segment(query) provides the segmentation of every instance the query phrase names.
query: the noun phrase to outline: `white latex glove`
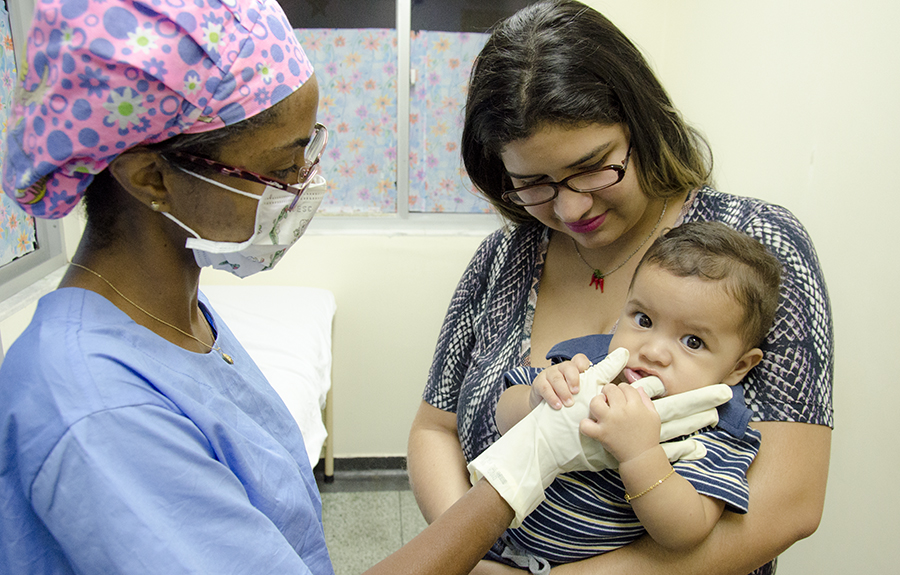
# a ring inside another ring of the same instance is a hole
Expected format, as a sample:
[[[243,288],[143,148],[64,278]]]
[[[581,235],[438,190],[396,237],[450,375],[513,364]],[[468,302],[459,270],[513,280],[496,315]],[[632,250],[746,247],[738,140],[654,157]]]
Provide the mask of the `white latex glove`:
[[[706,447],[701,443],[692,439],[668,441],[689,434],[718,422],[718,411],[714,408],[729,401],[734,393],[727,384],[718,384],[672,396],[655,399],[653,403],[661,419],[660,442],[670,461],[702,459],[706,454]],[[579,394],[575,395],[576,405],[582,405],[584,401],[590,413],[590,400],[600,393],[601,388],[618,374],[621,370],[609,373],[615,366],[604,361],[581,373]],[[589,470],[618,469],[618,461],[604,449],[600,443],[581,434],[580,439]],[[634,382],[631,386],[643,389],[650,398],[657,397],[665,393],[665,387],[657,377],[649,376]],[[619,347],[613,354],[624,354],[623,367],[629,356],[627,350]],[[583,470],[582,462],[576,462],[577,467],[570,467],[564,471]]]
[[[590,402],[604,384],[608,383],[626,366],[628,351],[621,348],[609,354],[606,359],[590,368],[581,375],[580,390],[573,405],[556,411],[543,402],[468,465],[472,484],[484,476],[517,513],[511,527],[518,527],[527,515],[544,500],[544,491],[560,473],[578,470],[598,470],[618,467],[618,463],[599,443],[580,434],[579,422],[590,415]],[[661,441],[688,434],[719,421],[715,407],[729,400],[731,396],[730,387],[724,385],[708,387],[653,401],[662,420]],[[698,450],[696,441],[688,440],[672,446],[664,446],[671,460],[686,456],[697,458],[706,454]],[[664,391],[658,378],[643,378],[642,385],[651,397]]]

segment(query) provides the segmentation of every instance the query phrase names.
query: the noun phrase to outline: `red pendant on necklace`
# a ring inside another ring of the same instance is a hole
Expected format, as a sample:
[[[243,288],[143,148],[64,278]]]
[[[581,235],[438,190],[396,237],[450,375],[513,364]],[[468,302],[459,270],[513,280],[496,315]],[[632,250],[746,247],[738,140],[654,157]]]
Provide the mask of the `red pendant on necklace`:
[[[599,269],[594,269],[590,285],[595,287],[595,290],[598,289],[603,293],[604,289],[604,277]]]

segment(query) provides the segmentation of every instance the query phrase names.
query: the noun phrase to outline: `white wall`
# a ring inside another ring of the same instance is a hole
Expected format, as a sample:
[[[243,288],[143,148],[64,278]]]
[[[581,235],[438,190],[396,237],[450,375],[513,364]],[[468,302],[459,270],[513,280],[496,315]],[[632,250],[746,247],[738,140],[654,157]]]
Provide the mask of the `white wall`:
[[[787,206],[805,223],[816,243],[831,293],[836,336],[835,425],[827,499],[822,526],[814,536],[794,546],[783,556],[779,574],[893,573],[900,562],[900,552],[893,542],[900,510],[898,450],[893,406],[900,405],[900,386],[895,384],[890,362],[900,348],[900,306],[894,292],[900,278],[893,225],[900,208],[896,159],[900,149],[900,55],[895,24],[900,20],[900,4],[886,0],[758,0],[754,2],[707,0],[634,0],[625,3],[608,0],[590,0],[645,49],[683,115],[707,134],[715,152],[717,186],[724,191],[763,198]],[[304,237],[275,271],[248,280],[260,283],[290,283],[326,287],[335,292],[338,304],[335,334],[336,451],[338,456],[404,455],[409,425],[418,403],[442,317],[459,276],[481,236],[313,236]],[[28,317],[11,319],[0,326],[5,345]],[[205,273],[204,281],[219,283],[233,281],[226,273]]]
[[[830,291],[836,336],[835,415],[831,468],[823,522],[815,536],[797,544],[782,557],[779,574],[896,573],[900,555],[895,541],[900,510],[900,492],[896,487],[900,467],[894,407],[900,403],[900,390],[890,362],[900,350],[900,305],[895,295],[900,275],[895,227],[900,204],[897,170],[900,141],[900,54],[896,24],[900,19],[900,4],[891,1],[797,0],[640,2],[618,3],[594,0],[590,3],[619,23],[650,54],[677,107],[708,136],[714,150],[719,188],[732,193],[759,197],[787,206],[804,222],[815,241]],[[644,28],[642,17],[654,20]]]

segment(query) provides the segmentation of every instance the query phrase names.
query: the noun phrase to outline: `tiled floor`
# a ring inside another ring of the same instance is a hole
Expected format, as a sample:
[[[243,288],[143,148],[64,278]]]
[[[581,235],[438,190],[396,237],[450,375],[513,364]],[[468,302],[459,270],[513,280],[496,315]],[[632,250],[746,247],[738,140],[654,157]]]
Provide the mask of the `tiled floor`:
[[[406,472],[395,470],[361,472],[355,471],[336,472],[334,482],[330,484],[319,483],[323,508],[323,521],[326,539],[336,575],[358,575],[397,549],[425,528],[426,522],[419,511],[409,486]]]

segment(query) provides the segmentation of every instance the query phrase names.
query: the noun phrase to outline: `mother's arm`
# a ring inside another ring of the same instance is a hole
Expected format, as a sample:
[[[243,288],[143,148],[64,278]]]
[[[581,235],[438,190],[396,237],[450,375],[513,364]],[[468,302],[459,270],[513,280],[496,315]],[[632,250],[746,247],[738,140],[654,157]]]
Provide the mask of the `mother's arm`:
[[[438,409],[423,400],[411,428],[408,446],[408,471],[413,492],[420,508],[427,522],[431,523],[466,493],[470,488],[469,476],[458,436],[456,414]]]
[[[435,407],[432,403],[451,410],[457,405],[462,385],[470,366],[472,351],[478,339],[475,328],[483,306],[491,298],[487,295],[490,276],[489,271],[494,262],[498,244],[510,242],[503,230],[498,230],[483,241],[469,263],[452,297],[438,340],[424,396],[412,425],[408,443],[408,471],[411,485],[419,507],[427,521],[431,523],[467,492],[471,486],[458,434],[456,413]]]
[[[432,524],[470,490],[469,475],[458,437],[456,414],[438,409],[423,400],[413,422],[408,445],[408,469],[411,485],[419,507],[428,523]],[[522,571],[491,561],[480,561],[471,573],[481,575],[511,575]],[[500,535],[505,528],[495,535]]]
[[[628,573],[641,575],[660,574],[671,575],[709,572],[714,565],[716,574],[746,575],[774,558],[795,542],[812,534],[819,525],[823,508],[830,453],[831,429],[825,426],[783,422],[760,422],[751,424],[762,433],[761,448],[748,473],[750,489],[750,508],[747,514],[724,513],[709,537],[698,546],[688,551],[675,552],[664,549],[647,536],[619,550],[579,562],[553,568],[553,573],[560,575]]]

